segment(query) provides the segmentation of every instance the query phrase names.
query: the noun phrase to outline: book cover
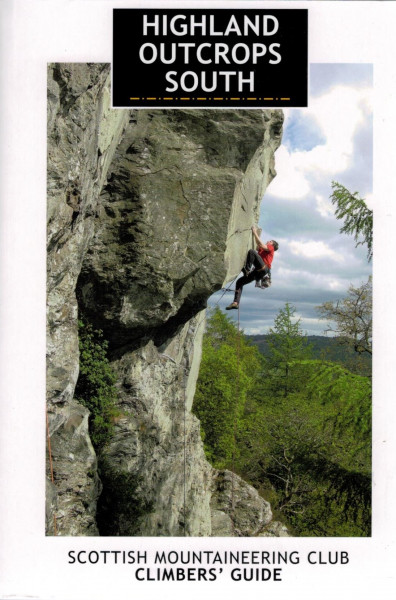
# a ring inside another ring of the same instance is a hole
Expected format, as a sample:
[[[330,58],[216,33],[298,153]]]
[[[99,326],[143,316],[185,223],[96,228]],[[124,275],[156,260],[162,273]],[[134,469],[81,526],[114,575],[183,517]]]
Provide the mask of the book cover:
[[[365,598],[377,591],[391,597],[394,548],[391,503],[394,485],[392,443],[392,285],[388,263],[392,247],[393,70],[392,66],[394,7],[391,2],[144,2],[27,2],[15,0],[2,4],[2,189],[1,214],[2,272],[2,403],[1,470],[3,485],[1,532],[2,597],[73,598],[152,597],[160,590],[178,595],[265,593],[270,597],[330,597],[346,588]],[[309,351],[305,334],[314,340],[326,330],[350,342],[342,359]],[[253,342],[271,333],[264,360]],[[371,281],[374,293],[374,331],[371,335]]]

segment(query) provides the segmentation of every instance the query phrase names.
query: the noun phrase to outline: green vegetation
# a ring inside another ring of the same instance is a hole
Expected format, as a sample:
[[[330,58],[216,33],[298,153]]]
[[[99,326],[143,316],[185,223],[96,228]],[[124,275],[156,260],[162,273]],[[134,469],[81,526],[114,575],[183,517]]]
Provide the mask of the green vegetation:
[[[194,411],[201,421],[207,457],[219,469],[231,464],[234,452],[234,431],[235,423],[240,423],[248,396],[255,393],[257,376],[261,369],[262,359],[257,349],[250,345],[246,338],[238,333],[231,319],[223,315],[220,310],[216,310],[209,321],[206,335],[203,342],[203,352],[200,370],[199,381],[194,400]]]
[[[359,197],[358,192],[351,193],[342,185],[337,182],[333,181],[332,186],[333,191],[330,197],[333,203],[336,207],[335,216],[339,219],[344,219],[344,224],[339,232],[353,235],[356,242],[356,246],[366,244],[368,251],[367,257],[369,261],[372,259],[373,251],[373,211],[369,210],[363,198]]]
[[[210,318],[204,341],[203,359],[193,409],[201,421],[207,456],[216,467],[233,469],[253,485],[268,499],[279,518],[288,524],[296,536],[365,536],[370,534],[371,477],[370,473],[371,383],[369,378],[350,372],[345,366],[328,361],[311,359],[311,349],[294,316],[294,308],[287,304],[277,316],[268,340],[267,355],[263,356],[220,310],[216,309]]]
[[[304,336],[311,350],[313,359],[337,363],[345,367],[352,372],[364,376],[371,376],[371,355],[366,353],[360,354],[356,353],[351,344],[347,344],[345,338],[314,335]],[[247,336],[251,343],[257,347],[260,353],[266,357],[270,357],[270,350],[268,342],[269,335],[262,334],[260,335],[251,335]]]
[[[131,473],[124,471],[119,471],[111,467],[103,457],[99,464],[99,470],[101,479],[103,486],[103,491],[100,497],[98,506],[97,519],[98,527],[102,536],[112,536],[119,535],[132,536],[137,534],[142,518],[152,510],[152,503],[148,501],[144,501],[138,491],[139,487],[142,482],[142,479]]]
[[[285,397],[291,392],[300,388],[302,383],[305,379],[305,375],[302,361],[312,356],[312,350],[302,333],[300,327],[300,320],[293,322],[295,308],[286,302],[285,308],[280,310],[274,321],[274,328],[270,328],[270,333],[268,338],[269,352],[267,359],[267,376],[270,388],[275,393],[279,392]]]
[[[116,392],[115,383],[116,379],[107,357],[108,342],[104,339],[102,330],[94,330],[90,324],[79,320],[80,371],[75,393],[77,399],[90,410],[90,432],[92,443],[96,449],[103,447],[111,438],[113,431],[113,419],[118,414],[115,406]]]
[[[116,377],[112,369],[107,356],[108,342],[104,339],[102,330],[95,330],[92,325],[84,321],[79,321],[80,372],[75,394],[77,399],[90,410],[90,436],[93,444],[98,453],[99,466],[98,470],[102,486],[102,492],[98,502],[97,519],[100,535],[108,536],[117,535],[137,535],[142,517],[152,511],[152,504],[148,501],[142,500],[139,490],[141,479],[134,474],[124,470],[119,470],[111,466],[103,449],[110,440],[114,432],[114,420],[119,414],[115,404],[117,393],[115,385]]]

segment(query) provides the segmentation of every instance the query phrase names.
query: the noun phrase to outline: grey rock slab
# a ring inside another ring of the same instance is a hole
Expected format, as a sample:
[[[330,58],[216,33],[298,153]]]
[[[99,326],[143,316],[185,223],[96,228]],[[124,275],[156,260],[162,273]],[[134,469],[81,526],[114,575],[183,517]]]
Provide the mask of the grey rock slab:
[[[190,413],[199,368],[207,298],[240,272],[246,251],[252,244],[251,225],[257,222],[262,195],[275,174],[274,153],[280,143],[283,115],[277,110],[111,110],[109,64],[51,64],[48,70],[48,186],[47,403],[54,481],[50,481],[48,461],[47,535],[52,535],[55,515],[58,535],[103,535],[103,514],[109,518],[108,529],[112,535],[141,535],[160,536],[259,535],[270,514],[270,508],[251,486],[239,480],[236,510],[229,511],[229,474],[215,472],[205,458],[198,419]],[[103,332],[110,345],[110,359],[117,376],[117,415],[114,419],[114,436],[97,457],[89,436],[89,412],[73,398],[79,371],[78,318],[83,316]],[[114,491],[117,482],[131,483],[125,497]],[[226,488],[218,489],[221,477]]]

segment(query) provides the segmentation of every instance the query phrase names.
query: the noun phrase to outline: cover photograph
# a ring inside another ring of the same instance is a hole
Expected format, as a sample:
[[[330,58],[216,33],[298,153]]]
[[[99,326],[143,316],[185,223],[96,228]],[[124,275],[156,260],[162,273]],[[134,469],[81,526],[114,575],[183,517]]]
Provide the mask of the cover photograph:
[[[392,380],[393,284],[388,263],[393,247],[392,224],[394,116],[390,106],[395,82],[391,64],[395,10],[392,2],[81,2],[16,2],[2,5],[6,34],[2,50],[3,158],[1,239],[2,247],[2,402],[1,471],[4,488],[0,524],[1,597],[74,598],[155,597],[160,589],[177,597],[264,592],[270,597],[329,598],[347,586],[366,599],[376,590],[389,599],[393,588],[394,527],[391,508],[394,479]]]

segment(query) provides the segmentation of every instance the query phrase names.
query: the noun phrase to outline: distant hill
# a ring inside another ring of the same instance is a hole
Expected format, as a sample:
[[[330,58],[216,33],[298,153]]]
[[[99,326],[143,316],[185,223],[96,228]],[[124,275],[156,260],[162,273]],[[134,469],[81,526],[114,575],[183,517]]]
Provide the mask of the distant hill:
[[[371,357],[366,353],[362,355],[358,355],[350,346],[340,343],[339,338],[335,337],[319,336],[312,335],[307,337],[308,342],[312,345],[313,358],[319,360],[325,360],[340,363],[353,372],[363,375],[371,375]],[[257,346],[260,352],[265,356],[269,355],[268,339],[269,335],[252,335],[246,336],[253,344]]]

